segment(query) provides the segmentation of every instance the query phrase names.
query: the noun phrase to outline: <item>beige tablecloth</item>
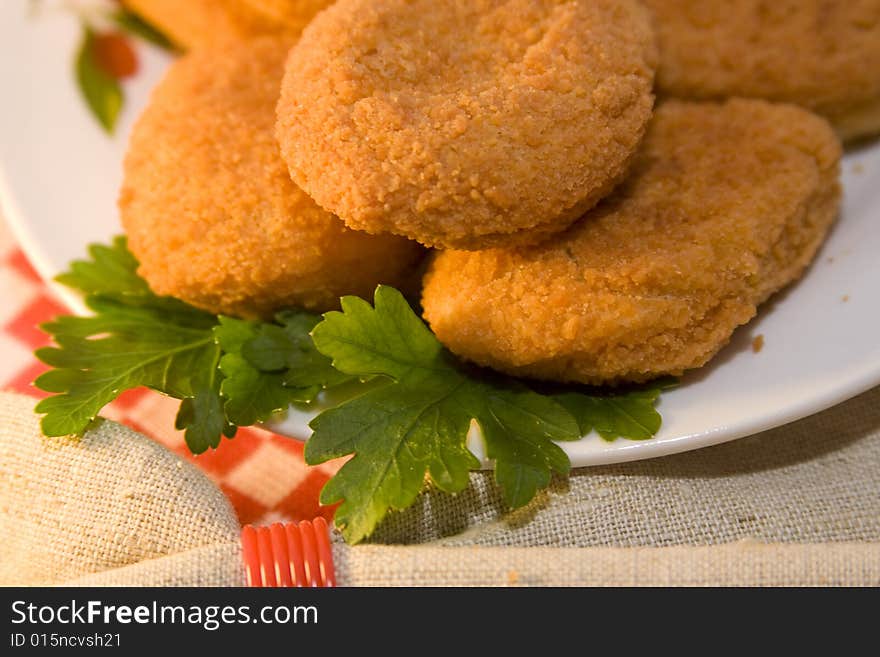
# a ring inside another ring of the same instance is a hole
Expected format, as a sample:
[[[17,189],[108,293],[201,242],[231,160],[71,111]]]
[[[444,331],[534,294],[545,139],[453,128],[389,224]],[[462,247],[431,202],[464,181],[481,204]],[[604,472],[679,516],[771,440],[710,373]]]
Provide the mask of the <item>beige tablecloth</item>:
[[[523,510],[506,512],[489,474],[473,474],[471,488],[455,497],[429,490],[412,509],[393,515],[378,531],[371,545],[350,547],[337,540],[334,552],[340,585],[880,585],[880,388],[826,412],[780,429],[705,450],[638,463],[578,470]],[[79,441],[42,439],[30,398],[0,393],[0,584],[163,585],[243,585],[238,522],[226,498],[201,472],[152,441],[123,426],[106,421]]]

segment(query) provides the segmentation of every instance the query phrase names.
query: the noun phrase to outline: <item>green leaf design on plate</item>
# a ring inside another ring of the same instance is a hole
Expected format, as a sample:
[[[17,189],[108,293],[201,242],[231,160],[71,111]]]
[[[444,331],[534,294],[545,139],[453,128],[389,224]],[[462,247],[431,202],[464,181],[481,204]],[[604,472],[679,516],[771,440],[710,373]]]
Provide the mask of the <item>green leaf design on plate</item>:
[[[93,115],[108,134],[113,134],[124,101],[124,95],[121,87],[118,82],[99,67],[94,55],[95,35],[91,28],[84,26],[83,37],[75,59],[75,72],[77,85],[88,107]]]
[[[128,33],[165,50],[172,51],[176,50],[175,46],[165,35],[152,25],[147,22],[139,16],[125,9],[119,9],[111,15],[113,21],[121,28]]]

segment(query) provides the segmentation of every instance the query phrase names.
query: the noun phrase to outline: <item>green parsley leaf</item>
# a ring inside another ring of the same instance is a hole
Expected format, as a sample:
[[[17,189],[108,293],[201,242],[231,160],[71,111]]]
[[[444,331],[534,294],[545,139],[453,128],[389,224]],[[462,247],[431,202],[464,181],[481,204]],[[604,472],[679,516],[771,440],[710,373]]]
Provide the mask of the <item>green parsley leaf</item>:
[[[318,316],[302,311],[287,311],[276,315],[276,324],[262,324],[256,336],[242,347],[242,355],[252,365],[265,372],[284,371],[284,384],[290,387],[304,389],[323,388],[331,388],[351,381],[354,377],[344,374],[333,367],[330,359],[319,352],[313,343],[310,333],[321,320]]]
[[[495,478],[508,505],[514,508],[524,506],[533,498],[538,489],[546,487],[550,482],[551,471],[564,476],[571,467],[567,455],[553,441],[573,441],[581,437],[577,424],[569,413],[553,400],[530,391],[518,392],[505,391],[484,386],[482,392],[485,397],[482,408],[475,408],[473,414],[478,420],[487,448],[487,455],[495,461]],[[475,395],[472,399],[481,399]]]
[[[676,385],[677,380],[668,378],[656,381],[641,387],[631,387],[611,392],[596,391],[588,392],[569,391],[553,395],[554,399],[564,406],[577,420],[582,434],[586,435],[595,430],[603,440],[611,442],[619,438],[634,440],[646,440],[654,437],[661,427],[662,418],[656,408],[661,392]]]
[[[140,296],[151,295],[148,285],[137,273],[138,263],[127,247],[127,239],[123,236],[116,236],[110,246],[93,244],[88,247],[90,259],[71,263],[70,270],[57,276],[56,281],[86,294],[101,293]]]
[[[39,350],[36,356],[55,368],[38,379],[35,385],[56,395],[40,402],[36,411],[44,413],[43,430],[48,435],[82,434],[104,406],[126,390],[145,385],[182,401],[175,425],[184,431],[188,447],[195,453],[218,447],[222,436],[233,437],[236,428],[264,421],[294,402],[310,402],[324,388],[352,379],[333,369],[328,358],[317,352],[309,334],[320,318],[301,311],[279,314],[278,323],[252,322],[211,315],[176,299],[156,296],[137,274],[138,263],[128,250],[125,238],[117,238],[111,246],[91,245],[88,259],[75,262],[58,280],[86,294],[86,305],[95,314],[89,317],[62,317],[42,327],[54,337],[56,346]]]
[[[526,389],[473,378],[459,368],[398,291],[381,285],[375,293],[375,307],[356,297],[343,297],[342,312],[330,312],[311,334],[319,351],[333,358],[334,368],[354,376],[385,376],[390,382],[323,413],[311,423],[314,433],[306,445],[305,456],[308,463],[320,463],[343,455],[354,454],[322,491],[321,502],[328,504],[342,501],[335,518],[348,541],[357,542],[370,534],[389,509],[401,509],[412,503],[422,488],[427,474],[439,489],[455,493],[468,485],[468,471],[480,465],[465,444],[472,419],[478,423],[486,440],[488,456],[496,460],[496,478],[509,505],[521,506],[531,499],[538,487],[548,484],[551,471],[565,473],[571,468],[567,456],[552,440],[573,440],[579,437],[577,422],[561,405]]]
[[[224,419],[221,396],[214,390],[201,390],[192,398],[187,398],[182,401],[174,426],[179,430],[185,430],[184,436],[186,444],[193,454],[202,454],[210,448],[218,448],[223,435],[229,438],[234,438],[237,427]]]
[[[389,508],[403,509],[411,504],[423,488],[426,470],[439,488],[451,492],[463,490],[467,486],[469,471],[480,466],[478,461],[467,449],[463,438],[471,421],[466,412],[446,400],[449,382],[442,380],[425,381],[423,386],[398,389],[394,383],[374,390],[321,414],[311,423],[314,433],[306,444],[306,462],[313,464],[353,453],[357,453],[322,490],[321,502],[327,504],[345,500],[336,513],[336,524],[341,527],[347,540],[356,542],[369,535]]]
[[[152,25],[137,15],[125,9],[119,9],[111,14],[112,20],[121,28],[130,34],[167,51],[176,51],[174,44],[165,35]]]
[[[108,134],[112,134],[124,101],[123,91],[117,80],[102,70],[96,61],[94,52],[95,44],[95,33],[89,28],[84,25],[83,37],[75,59],[75,72],[77,84],[81,93],[93,115]]]
[[[224,376],[221,386],[221,393],[226,400],[224,410],[226,417],[237,425],[246,426],[267,420],[277,413],[287,408],[297,395],[294,389],[285,387],[283,373],[261,371],[245,358],[242,351],[260,335],[263,327],[259,323],[221,317],[220,323],[213,331],[218,344],[224,353],[220,361],[220,369]],[[317,387],[308,394],[313,397],[321,388]]]
[[[246,321],[223,317],[219,318],[220,323],[214,330],[216,341],[224,353],[219,365],[224,377],[221,387],[221,393],[225,399],[224,412],[230,421],[242,427],[269,420],[275,414],[286,409],[292,402],[311,403],[321,390],[342,384],[354,378],[334,370],[329,359],[316,350],[309,333],[320,320],[317,316],[304,312],[285,312],[277,317],[278,324]]]
[[[42,422],[43,433],[51,436],[81,434],[104,406],[125,391],[140,386],[150,387],[180,399],[195,397],[199,392],[213,390],[220,353],[212,334],[213,317],[205,314],[203,326],[194,325],[193,313],[176,316],[164,309],[130,306],[116,299],[93,295],[87,299],[87,304],[97,315],[90,317],[61,317],[42,327],[52,335],[57,346],[40,349],[36,353],[38,358],[55,369],[38,378],[34,385],[60,394],[40,401],[36,410],[47,415]]]

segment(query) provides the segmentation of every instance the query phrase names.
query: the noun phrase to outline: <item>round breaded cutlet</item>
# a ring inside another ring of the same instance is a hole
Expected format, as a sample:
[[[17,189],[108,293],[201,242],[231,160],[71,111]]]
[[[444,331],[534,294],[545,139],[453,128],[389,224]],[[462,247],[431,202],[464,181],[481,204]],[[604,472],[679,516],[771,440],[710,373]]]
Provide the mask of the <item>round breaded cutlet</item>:
[[[624,175],[652,114],[655,47],[646,11],[631,0],[382,0],[341,0],[323,12],[310,24],[289,57],[278,108],[278,138],[292,178],[322,206],[338,215],[350,227],[375,233],[392,232],[441,248],[475,249],[497,244],[532,242],[563,229],[610,191]]]
[[[829,119],[842,139],[849,140],[880,133],[880,0],[643,0],[654,14],[660,47],[660,66],[658,70],[658,89],[661,94],[688,99],[719,99],[732,96],[761,98],[805,106]]]
[[[185,50],[204,47],[266,35],[287,36],[293,41],[316,13],[330,4],[334,0],[122,0],[124,4],[132,11],[157,28],[179,47]]]
[[[496,249],[479,252],[448,251],[437,255],[426,276],[423,294],[424,315],[440,340],[453,352],[474,362],[508,373],[540,379],[599,384],[646,380],[702,366],[728,341],[735,328],[755,316],[756,307],[776,291],[798,278],[812,259],[840,208],[839,170],[840,142],[826,121],[798,107],[755,100],[733,100],[721,105],[667,101],[658,108],[631,177],[612,195],[560,237],[537,248]]]
[[[274,138],[274,109],[286,54],[285,41],[266,38],[213,50],[193,52],[175,62],[154,91],[149,104],[135,126],[124,165],[124,181],[118,205],[131,250],[141,263],[139,271],[156,293],[173,296],[212,312],[243,316],[266,316],[279,309],[299,307],[320,312],[337,306],[341,294],[370,295],[379,282],[404,288],[413,275],[412,266],[423,251],[416,243],[392,236],[373,236],[351,230],[320,207],[290,180]]]

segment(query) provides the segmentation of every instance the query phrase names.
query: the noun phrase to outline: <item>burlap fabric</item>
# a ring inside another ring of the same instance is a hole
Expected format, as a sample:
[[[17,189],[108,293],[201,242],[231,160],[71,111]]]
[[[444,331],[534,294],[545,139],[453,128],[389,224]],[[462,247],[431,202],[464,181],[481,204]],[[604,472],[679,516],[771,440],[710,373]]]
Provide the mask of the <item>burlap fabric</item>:
[[[339,583],[351,585],[880,585],[880,388],[825,413],[784,428],[706,450],[634,464],[580,470],[521,511],[505,513],[489,475],[475,474],[469,491],[453,498],[430,490],[414,508],[394,515],[382,526],[373,541],[411,545],[333,546]],[[113,422],[103,422],[78,442],[42,439],[29,397],[0,394],[0,584],[159,585],[242,585],[238,522],[224,497],[201,473],[151,441]]]
[[[0,583],[50,584],[171,554],[181,554],[198,547],[236,540],[241,528],[224,494],[198,470],[148,438],[114,422],[104,421],[80,440],[42,438],[37,417],[33,414],[34,399],[2,392],[0,404]]]

